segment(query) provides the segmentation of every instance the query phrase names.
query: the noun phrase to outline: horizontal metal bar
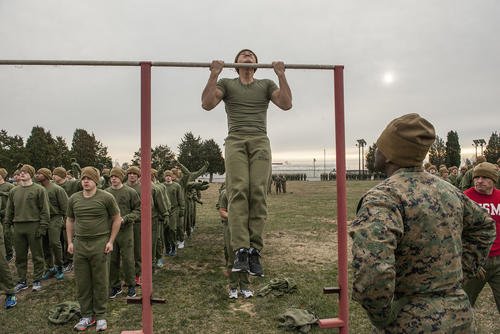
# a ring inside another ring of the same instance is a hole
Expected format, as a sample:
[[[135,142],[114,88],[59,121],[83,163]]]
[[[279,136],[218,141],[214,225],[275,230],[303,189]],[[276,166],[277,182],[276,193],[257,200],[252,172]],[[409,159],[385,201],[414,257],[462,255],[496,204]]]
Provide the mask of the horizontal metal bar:
[[[141,63],[147,62],[152,64],[152,66],[163,67],[174,67],[209,68],[212,64],[208,62],[160,62],[138,61],[105,61],[83,60],[0,60],[0,65],[38,65],[61,66],[140,66]],[[285,69],[302,69],[325,70],[333,70],[337,65],[305,64],[285,64]],[[229,68],[273,68],[273,64],[261,64],[239,63],[224,63],[224,67]]]
[[[0,65],[38,65],[71,66],[140,66],[141,62],[137,61],[103,61],[81,60],[0,60]]]
[[[337,328],[344,327],[345,323],[342,319],[336,318],[331,318],[327,319],[321,319],[318,321],[319,325],[320,328],[324,329],[333,328]]]
[[[340,293],[341,289],[338,287],[324,287],[323,289],[323,293],[325,294],[329,294]]]
[[[210,67],[212,63],[180,62],[152,62],[153,66],[178,67]],[[335,66],[334,65],[300,64],[285,64],[285,68],[290,69],[308,69],[329,70],[333,70]],[[273,68],[273,64],[264,64],[242,63],[224,63],[224,68]]]

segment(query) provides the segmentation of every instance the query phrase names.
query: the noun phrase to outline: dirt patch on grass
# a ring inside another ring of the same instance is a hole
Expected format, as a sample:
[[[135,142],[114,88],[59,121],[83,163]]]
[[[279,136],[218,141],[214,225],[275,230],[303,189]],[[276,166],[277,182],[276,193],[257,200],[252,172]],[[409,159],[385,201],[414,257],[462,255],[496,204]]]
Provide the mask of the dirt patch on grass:
[[[338,253],[337,231],[316,231],[299,233],[297,232],[281,231],[267,234],[265,238],[266,244],[265,252],[270,260],[282,261],[283,258],[286,258],[287,262],[300,265],[313,264],[329,264],[333,262],[337,263]],[[348,259],[351,260],[351,252],[352,240],[348,235]],[[335,220],[331,220],[326,223],[335,224]]]
[[[277,232],[268,234],[266,240],[266,253],[270,254],[270,260],[282,261],[285,258],[288,263],[303,265],[308,264],[327,264],[332,262],[332,260],[336,262],[337,256],[337,232],[321,232],[321,236],[318,232],[307,232],[299,234],[291,232]]]
[[[255,311],[255,306],[253,303],[249,302],[241,302],[237,301],[234,303],[230,304],[230,310],[233,314],[238,312],[242,312],[248,314],[249,316],[254,317],[257,315]]]

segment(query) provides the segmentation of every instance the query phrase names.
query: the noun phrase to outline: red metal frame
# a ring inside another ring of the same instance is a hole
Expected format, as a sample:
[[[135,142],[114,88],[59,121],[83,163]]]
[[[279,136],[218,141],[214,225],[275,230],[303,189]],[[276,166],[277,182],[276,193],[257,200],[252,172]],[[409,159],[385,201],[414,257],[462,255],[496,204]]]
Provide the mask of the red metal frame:
[[[348,288],[347,237],[347,215],[346,192],[346,170],[345,147],[345,130],[344,105],[343,66],[334,66],[334,101],[335,133],[336,157],[336,175],[337,197],[337,226],[338,248],[338,282],[340,290],[339,295],[339,318],[321,319],[319,322],[320,328],[340,328],[340,334],[347,334],[349,331],[349,303]]]
[[[130,331],[125,331],[121,333],[153,334],[152,301],[152,285],[151,192],[152,187],[151,180],[151,66],[192,67],[209,67],[210,63],[151,62],[109,61],[66,61],[56,60],[52,61],[40,60],[0,60],[0,65],[50,65],[91,66],[141,66],[141,205],[141,223],[142,291],[142,330]],[[339,308],[339,317],[319,320],[320,328],[339,328],[341,334],[347,334],[349,330],[349,307],[348,284],[347,241],[346,175],[345,150],[344,88],[343,65],[333,66],[334,82],[334,104],[336,159],[337,210],[338,260]],[[307,69],[332,69],[332,65],[293,65],[287,64],[286,68]],[[244,64],[256,68],[271,68],[272,64]],[[242,67],[242,64],[226,64],[225,67]]]
[[[151,234],[152,229],[151,214],[151,189],[152,185],[151,180],[151,62],[142,62],[141,65],[141,262],[142,260],[141,268],[143,284],[142,287],[142,308],[143,334],[153,334],[152,306],[151,300],[152,296],[152,240]]]

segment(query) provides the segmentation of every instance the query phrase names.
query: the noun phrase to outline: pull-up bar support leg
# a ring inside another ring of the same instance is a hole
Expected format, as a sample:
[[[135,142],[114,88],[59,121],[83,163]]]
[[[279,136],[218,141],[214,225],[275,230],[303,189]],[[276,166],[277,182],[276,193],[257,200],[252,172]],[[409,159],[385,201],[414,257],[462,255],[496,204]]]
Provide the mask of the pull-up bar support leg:
[[[345,130],[344,107],[343,66],[334,66],[334,107],[335,129],[336,163],[337,207],[337,226],[338,248],[338,288],[328,288],[324,293],[339,293],[339,318],[321,319],[319,323],[320,328],[339,328],[339,334],[347,334],[349,331],[349,308],[348,285],[347,241],[347,215],[346,192],[346,172],[345,149]]]

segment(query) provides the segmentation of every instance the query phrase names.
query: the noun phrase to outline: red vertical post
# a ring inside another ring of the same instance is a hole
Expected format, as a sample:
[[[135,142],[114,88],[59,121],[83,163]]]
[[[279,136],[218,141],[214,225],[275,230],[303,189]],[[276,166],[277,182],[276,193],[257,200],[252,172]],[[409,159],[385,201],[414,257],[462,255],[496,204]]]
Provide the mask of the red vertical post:
[[[343,74],[344,66],[334,66],[334,102],[335,124],[336,164],[337,178],[336,182],[337,188],[337,213],[338,257],[338,283],[340,288],[339,299],[339,318],[345,323],[340,329],[340,334],[347,334],[349,331],[349,310],[348,281],[347,240],[347,216],[346,193],[346,170],[345,147],[345,128],[344,105],[344,83]]]
[[[144,334],[153,334],[152,302],[152,240],[151,236],[152,232],[151,209],[151,143],[151,62],[141,62],[141,253],[142,263],[141,267],[142,275],[142,325]]]

